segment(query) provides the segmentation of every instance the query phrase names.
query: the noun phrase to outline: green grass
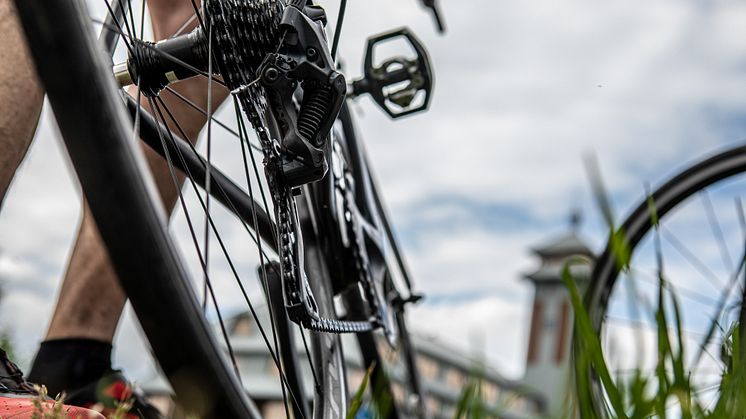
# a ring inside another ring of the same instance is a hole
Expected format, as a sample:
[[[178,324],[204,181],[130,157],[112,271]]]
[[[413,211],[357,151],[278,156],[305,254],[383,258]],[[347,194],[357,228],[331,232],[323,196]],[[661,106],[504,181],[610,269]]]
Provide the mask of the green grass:
[[[700,389],[693,383],[685,362],[686,356],[682,323],[682,309],[678,298],[665,273],[660,245],[658,212],[653,197],[648,193],[647,200],[657,261],[657,299],[654,307],[634,307],[636,311],[648,310],[655,323],[656,345],[656,359],[653,372],[647,372],[638,366],[629,377],[613,376],[604,356],[600,337],[594,329],[571,269],[575,265],[592,263],[590,259],[578,257],[567,260],[562,273],[562,279],[568,290],[575,316],[574,359],[575,405],[572,409],[583,418],[595,418],[599,417],[624,418],[678,417],[685,418],[746,418],[746,370],[743,360],[746,356],[746,346],[740,342],[739,321],[727,326],[723,335],[720,358],[724,367],[715,386],[720,394],[717,400],[701,400]],[[609,231],[609,245],[620,269],[628,272],[631,259],[631,252],[622,230],[615,228],[613,214],[595,161],[589,160],[587,165],[596,202]],[[594,407],[592,396],[597,382],[602,384],[604,397],[601,408]],[[716,331],[724,328],[713,319],[704,342],[710,341]],[[590,380],[591,372],[597,377],[597,381]],[[746,316],[743,309],[739,319],[743,320]]]
[[[714,406],[707,400],[701,400],[698,396],[698,388],[691,382],[689,372],[685,367],[685,346],[683,342],[684,332],[681,325],[681,308],[675,293],[668,287],[664,277],[659,275],[658,299],[654,314],[657,328],[657,358],[653,376],[638,368],[628,380],[613,376],[605,360],[599,336],[593,328],[575,281],[570,272],[570,266],[579,263],[588,263],[587,260],[573,259],[563,269],[563,281],[568,289],[575,314],[575,351],[577,408],[583,418],[595,418],[601,416],[592,406],[592,382],[588,379],[591,369],[603,385],[606,396],[604,406],[606,416],[614,418],[629,418],[670,417],[673,405],[679,409],[675,417],[690,418],[737,418],[746,417],[746,385],[738,323],[731,324],[725,337],[721,356],[725,366],[718,385],[720,396]],[[672,308],[672,314],[665,310],[666,301]]]
[[[387,384],[390,380],[383,366],[377,366],[375,363],[369,366],[348,407],[347,419],[353,419],[358,416],[358,413],[365,412],[366,417],[381,418],[386,418],[390,416],[391,410],[394,406],[394,398]]]
[[[370,382],[370,378],[373,373],[376,364],[372,364],[367,370],[351,402],[348,410],[347,419],[354,419],[357,415],[364,404],[366,400],[365,399],[366,391],[368,387]]]

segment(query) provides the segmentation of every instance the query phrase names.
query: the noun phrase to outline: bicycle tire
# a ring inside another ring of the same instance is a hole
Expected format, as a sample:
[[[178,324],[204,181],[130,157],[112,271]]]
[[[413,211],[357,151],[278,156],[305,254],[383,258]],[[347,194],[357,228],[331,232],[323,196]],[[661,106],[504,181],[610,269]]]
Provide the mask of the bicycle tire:
[[[396,327],[396,338],[393,345],[380,330],[357,333],[357,349],[362,357],[364,371],[370,370],[370,387],[373,394],[369,394],[371,405],[377,415],[388,418],[429,417],[425,404],[425,396],[417,368],[415,349],[408,331],[405,312],[406,306],[392,278],[392,267],[388,260],[380,261],[385,271],[383,278],[383,289],[393,314]],[[364,218],[384,237],[396,257],[399,271],[411,293],[411,285],[404,261],[392,232],[384,229],[390,229],[382,199],[373,178],[366,154],[355,129],[349,107],[344,105],[340,114],[341,129],[334,141],[340,141],[339,151],[354,180],[355,188],[355,205]],[[354,257],[344,250],[336,227],[336,223],[327,211],[322,218],[321,229],[327,229],[325,247],[331,271],[336,273],[331,282],[341,290],[347,315],[353,318],[367,318],[373,315],[360,288],[356,286],[343,290],[350,282],[344,277],[354,277],[357,271],[348,264]],[[324,203],[332,201],[334,185],[327,185],[324,191],[317,191],[315,195]],[[365,246],[377,246],[365,240]],[[331,203],[325,206],[332,209],[336,206]],[[317,206],[317,212],[322,213],[322,209]]]
[[[615,234],[619,235],[619,243],[624,243],[629,253],[634,257],[636,250],[646,236],[654,231],[656,220],[661,223],[692,196],[727,179],[746,172],[746,145],[734,147],[702,160],[685,169],[660,186],[638,205],[623,222]],[[595,261],[590,281],[584,297],[584,305],[588,313],[594,331],[600,336],[606,314],[610,304],[610,300],[623,269],[618,260],[618,245],[610,239],[603,252]],[[590,374],[587,378],[593,385],[591,399],[595,413],[600,417],[605,417],[608,411],[604,397],[604,390],[599,378],[593,369],[584,370],[580,363],[576,363],[576,374],[583,374],[585,370]],[[578,341],[579,337],[576,333],[575,341],[576,360],[580,358]],[[743,333],[745,325],[741,324],[740,329]],[[655,211],[651,211],[651,204],[654,205]]]
[[[127,119],[124,106],[107,65],[86,21],[89,15],[78,0],[56,0],[42,3],[17,2],[19,13],[40,78],[46,90],[74,166],[122,286],[129,297],[161,367],[171,384],[183,409],[200,417],[231,418],[260,417],[258,409],[247,397],[243,388],[225,361],[223,348],[211,334],[212,328],[202,315],[200,306],[176,251],[166,232],[165,215],[153,191],[141,157],[130,141],[131,122]],[[314,355],[323,376],[314,407],[321,417],[343,417],[346,406],[346,390],[338,378],[344,370],[340,351],[327,351],[340,338],[332,335],[313,334]],[[327,293],[319,305],[324,310],[333,309],[331,298]],[[300,223],[306,224],[308,217],[304,216]]]
[[[385,337],[379,332],[365,332],[357,335],[357,344],[362,356],[365,369],[371,368],[370,381],[372,403],[378,417],[395,418],[428,418],[433,412],[428,412],[425,405],[425,397],[416,364],[416,352],[408,331],[404,310],[396,310],[396,319],[399,330],[396,346],[390,346]],[[346,296],[347,307],[363,307],[362,297],[358,292]]]

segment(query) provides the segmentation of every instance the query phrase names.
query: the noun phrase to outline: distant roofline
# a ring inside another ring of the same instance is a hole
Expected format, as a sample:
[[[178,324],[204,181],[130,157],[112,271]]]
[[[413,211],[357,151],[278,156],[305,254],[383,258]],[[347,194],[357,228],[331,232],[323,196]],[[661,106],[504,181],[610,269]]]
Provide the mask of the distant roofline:
[[[578,255],[582,255],[594,257],[595,255],[582,238],[574,231],[570,231],[556,236],[542,244],[530,247],[530,251],[535,254],[542,257],[550,257]]]
[[[425,355],[430,356],[444,363],[460,369],[468,374],[481,364],[484,368],[480,372],[484,378],[497,384],[503,388],[516,391],[520,393],[524,396],[538,402],[542,402],[541,395],[533,389],[525,384],[520,380],[509,379],[501,375],[494,366],[479,358],[464,354],[464,351],[456,348],[434,337],[417,332],[410,332],[410,336],[414,338],[414,345],[417,351]]]

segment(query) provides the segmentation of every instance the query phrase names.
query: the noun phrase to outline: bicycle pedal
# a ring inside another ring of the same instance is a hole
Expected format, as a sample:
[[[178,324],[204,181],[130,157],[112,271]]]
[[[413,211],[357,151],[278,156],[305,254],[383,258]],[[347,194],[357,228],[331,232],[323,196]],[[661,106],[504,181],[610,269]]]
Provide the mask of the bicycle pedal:
[[[351,86],[351,96],[356,97],[365,94],[370,94],[376,104],[380,107],[393,119],[423,111],[428,108],[432,94],[434,80],[429,56],[425,48],[416,36],[407,27],[374,36],[368,39],[366,53],[364,61],[364,77],[353,82]],[[383,61],[377,65],[376,50],[385,43],[392,43],[397,40],[404,40],[415,54],[415,57],[395,56]]]

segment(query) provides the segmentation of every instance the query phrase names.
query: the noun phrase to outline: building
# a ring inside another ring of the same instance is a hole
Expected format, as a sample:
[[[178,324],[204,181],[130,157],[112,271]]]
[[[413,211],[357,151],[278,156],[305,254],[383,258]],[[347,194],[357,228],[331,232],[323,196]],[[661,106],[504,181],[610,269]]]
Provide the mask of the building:
[[[503,418],[530,418],[540,416],[542,408],[540,395],[525,388],[522,383],[505,379],[495,369],[485,365],[433,339],[412,333],[413,344],[416,349],[416,364],[422,378],[426,394],[426,405],[433,418],[452,418],[457,404],[464,388],[477,370],[481,379],[482,399],[492,411],[500,411]],[[225,321],[244,386],[266,418],[286,418],[278,371],[269,354],[253,319],[248,313],[241,313]],[[162,378],[158,377],[141,385],[151,400],[165,412],[169,412],[174,408],[170,396],[170,388]],[[357,389],[364,378],[364,373],[358,351],[348,349],[345,354],[351,394]],[[357,344],[353,335],[343,335],[343,347],[347,348]],[[268,315],[266,310],[257,310],[261,324],[266,324]],[[311,372],[307,363],[300,363],[304,373],[310,376]]]
[[[572,388],[571,375],[571,345],[574,319],[568,292],[562,279],[562,272],[569,259],[574,256],[583,256],[592,259],[594,255],[576,233],[577,221],[574,221],[571,231],[554,238],[535,248],[532,252],[540,259],[540,267],[523,278],[532,282],[535,291],[532,307],[524,384],[540,393],[546,405],[546,412],[551,417],[566,417],[570,401],[567,389]],[[590,264],[572,265],[570,272],[581,290],[590,278]]]
[[[456,405],[468,381],[478,375],[482,380],[482,398],[494,412],[501,412],[500,418],[530,418],[542,416],[544,409],[542,396],[528,388],[521,382],[504,378],[498,371],[478,360],[464,355],[459,351],[435,340],[418,335],[413,335],[417,356],[417,366],[423,380],[427,399],[428,411],[436,418],[450,419],[454,417]]]

